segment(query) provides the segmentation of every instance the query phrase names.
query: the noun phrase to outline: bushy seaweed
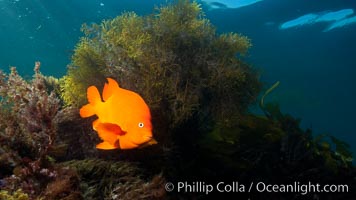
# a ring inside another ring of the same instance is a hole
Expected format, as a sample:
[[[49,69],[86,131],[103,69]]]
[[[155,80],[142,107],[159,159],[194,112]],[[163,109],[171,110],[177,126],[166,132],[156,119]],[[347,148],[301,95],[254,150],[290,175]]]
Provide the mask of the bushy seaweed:
[[[38,61],[35,66],[35,75],[31,81],[26,81],[20,76],[18,74],[15,68],[11,68],[11,73],[7,75],[1,72],[0,87],[0,108],[1,116],[0,120],[1,146],[0,150],[9,149],[4,152],[14,155],[18,155],[40,163],[45,160],[49,150],[54,143],[57,130],[56,116],[60,107],[60,103],[54,91],[48,92],[46,88],[46,80],[43,75],[39,72],[40,63]],[[14,151],[7,151],[10,149]]]
[[[251,45],[248,38],[235,33],[217,34],[214,27],[204,16],[198,3],[181,0],[175,4],[158,8],[154,15],[142,17],[131,12],[125,13],[111,20],[105,20],[101,24],[83,25],[84,36],[76,47],[67,75],[61,80],[62,96],[66,104],[79,107],[86,102],[85,95],[86,88],[90,85],[102,86],[105,81],[104,77],[114,77],[122,87],[135,91],[141,94],[146,101],[157,118],[163,118],[169,126],[175,127],[182,122],[187,120],[198,111],[211,112],[216,120],[223,121],[246,110],[247,106],[255,99],[259,89],[259,83],[255,72],[237,57],[245,54]]]
[[[55,78],[43,76],[39,71],[40,63],[36,61],[35,66],[33,79],[28,81],[23,79],[17,72],[15,67],[11,68],[10,74],[0,73],[0,163],[0,174],[1,188],[0,199],[34,199],[41,196],[41,199],[61,199],[65,197],[68,199],[80,199],[81,194],[76,192],[75,184],[79,181],[76,177],[76,172],[61,168],[56,167],[50,152],[56,149],[55,144],[56,138],[58,131],[57,126],[59,121],[57,117],[60,109],[60,101],[56,94],[57,82]]]

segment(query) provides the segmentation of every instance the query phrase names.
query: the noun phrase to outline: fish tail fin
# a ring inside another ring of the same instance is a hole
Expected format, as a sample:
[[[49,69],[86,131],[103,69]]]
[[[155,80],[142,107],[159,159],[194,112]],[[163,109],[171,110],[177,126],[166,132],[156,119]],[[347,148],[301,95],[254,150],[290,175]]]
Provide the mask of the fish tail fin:
[[[96,110],[95,109],[97,104],[102,102],[101,99],[100,94],[98,90],[95,86],[90,86],[87,90],[87,97],[89,104],[84,105],[80,110],[80,116],[83,117],[89,117],[95,114],[96,112]]]
[[[94,106],[91,105],[91,104],[87,104],[83,106],[82,106],[79,113],[81,114],[79,115],[83,118],[89,117],[95,114],[95,111]]]
[[[88,87],[87,92],[87,97],[89,104],[95,105],[96,104],[102,102],[100,94],[97,88],[98,87],[93,86],[89,86],[91,87]]]

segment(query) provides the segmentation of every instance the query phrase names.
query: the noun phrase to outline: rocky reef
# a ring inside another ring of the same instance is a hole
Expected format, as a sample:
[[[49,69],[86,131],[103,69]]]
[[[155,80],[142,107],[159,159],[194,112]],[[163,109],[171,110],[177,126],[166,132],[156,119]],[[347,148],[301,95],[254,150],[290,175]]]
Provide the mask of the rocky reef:
[[[312,130],[304,130],[300,128],[299,120],[281,112],[277,103],[266,103],[266,97],[277,87],[277,83],[260,96],[260,106],[265,115],[257,115],[249,112],[249,106],[256,106],[263,87],[258,74],[243,58],[251,45],[249,38],[236,33],[218,34],[212,24],[204,16],[199,4],[185,0],[180,0],[170,5],[159,7],[153,15],[143,16],[128,12],[99,24],[82,25],[83,36],[76,47],[66,75],[58,79],[40,74],[40,63],[36,62],[32,79],[26,80],[20,76],[13,66],[8,74],[0,72],[0,199],[187,199],[207,199],[228,194],[206,194],[202,192],[166,192],[165,183],[202,181],[212,184],[222,181],[238,181],[242,183],[261,181],[277,184],[283,184],[295,181],[340,184],[348,184],[349,192],[331,194],[333,199],[351,199],[356,186],[356,172],[348,144],[332,136],[312,134]],[[91,126],[92,119],[82,119],[79,115],[79,108],[86,103],[86,88],[92,84],[102,89],[106,76],[118,81],[121,87],[137,92],[145,99],[152,112],[153,133],[159,144],[140,149],[124,150],[97,150],[94,145],[101,141]],[[297,193],[235,193],[236,196],[246,196],[252,199],[298,199],[309,198],[330,199],[330,193],[312,193],[304,195]]]

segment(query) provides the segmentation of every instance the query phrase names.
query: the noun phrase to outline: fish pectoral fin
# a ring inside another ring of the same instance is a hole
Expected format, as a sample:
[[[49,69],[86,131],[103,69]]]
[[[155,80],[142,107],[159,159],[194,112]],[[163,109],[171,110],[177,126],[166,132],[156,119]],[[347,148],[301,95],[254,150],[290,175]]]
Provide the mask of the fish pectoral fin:
[[[109,129],[107,129],[106,125],[101,123],[100,123],[94,128],[96,128],[96,132],[97,131],[100,138],[101,139],[111,144],[112,145],[114,145],[116,142],[117,138],[117,134],[116,134],[112,131]]]
[[[121,129],[118,125],[109,123],[102,123],[98,122],[100,123],[95,124],[95,129],[98,133],[99,137],[104,141],[108,142],[109,144],[114,145],[116,144],[118,139],[118,135],[119,135],[123,134]]]
[[[93,130],[97,131],[97,128],[100,123],[99,119],[97,119],[93,121],[92,124]]]
[[[127,132],[123,131],[119,125],[112,123],[99,123],[101,122],[97,123],[96,127],[100,129],[104,130],[108,132],[110,132],[116,135],[125,135],[126,133]]]
[[[109,150],[115,149],[119,148],[105,141],[104,142],[97,144],[96,147],[98,149]]]

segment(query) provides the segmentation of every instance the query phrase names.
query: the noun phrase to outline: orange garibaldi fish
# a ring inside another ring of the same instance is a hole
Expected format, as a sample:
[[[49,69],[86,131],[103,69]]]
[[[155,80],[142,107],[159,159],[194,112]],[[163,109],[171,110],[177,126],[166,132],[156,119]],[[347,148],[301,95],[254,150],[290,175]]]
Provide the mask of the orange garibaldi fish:
[[[151,116],[149,108],[141,96],[134,92],[120,88],[117,82],[111,78],[107,78],[108,83],[105,83],[102,95],[103,102],[97,87],[93,86],[88,87],[87,92],[87,98],[89,103],[83,106],[80,110],[80,116],[84,118],[95,115],[99,118],[93,122],[93,129],[96,131],[103,142],[96,145],[96,148],[101,149],[114,149],[118,148],[123,149],[130,149],[158,143],[153,139],[152,132]]]

